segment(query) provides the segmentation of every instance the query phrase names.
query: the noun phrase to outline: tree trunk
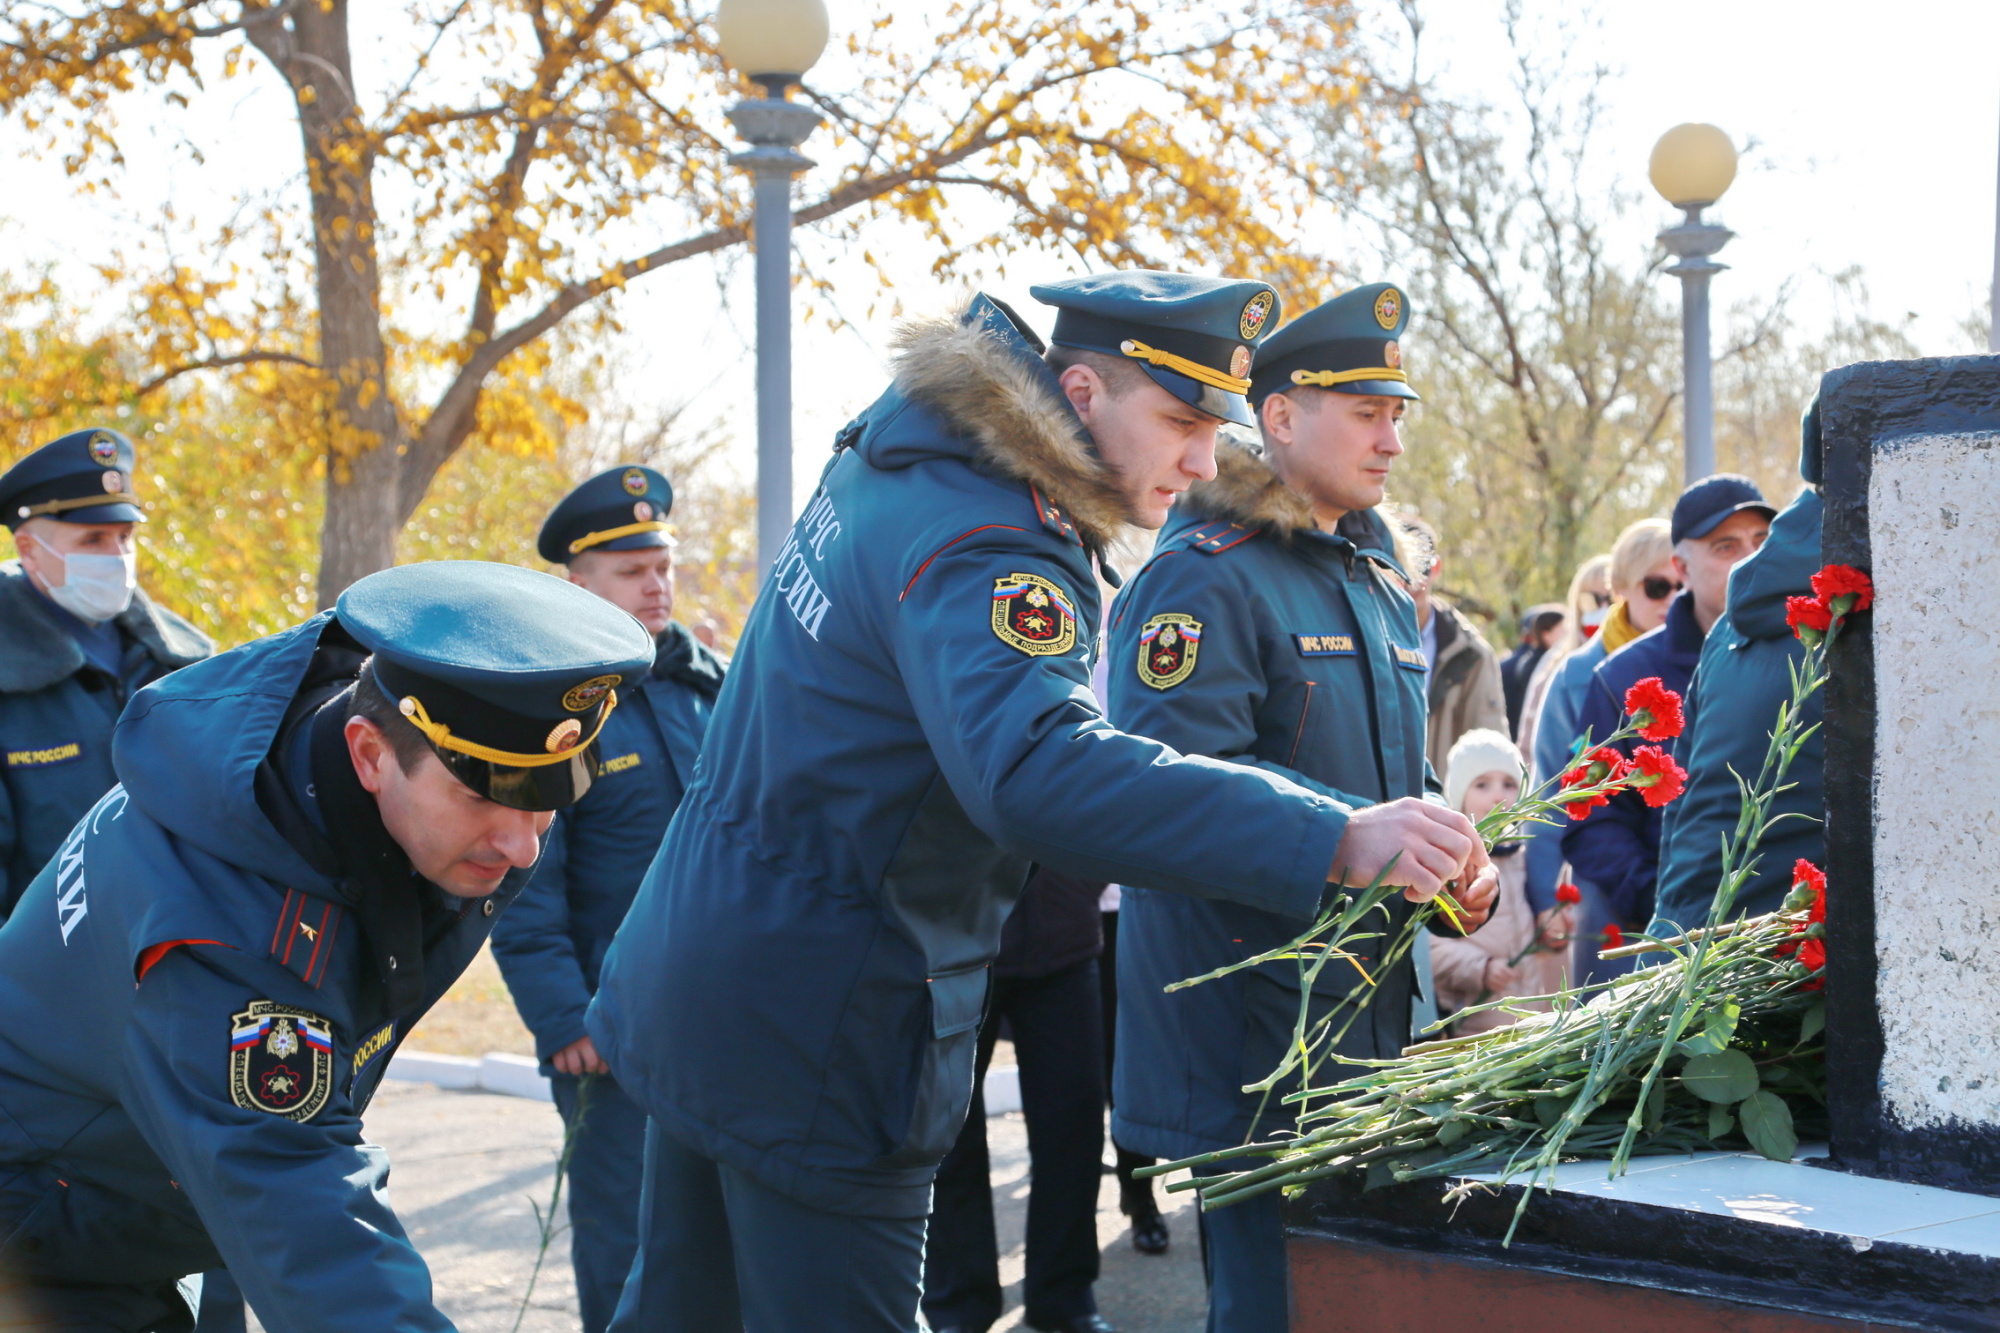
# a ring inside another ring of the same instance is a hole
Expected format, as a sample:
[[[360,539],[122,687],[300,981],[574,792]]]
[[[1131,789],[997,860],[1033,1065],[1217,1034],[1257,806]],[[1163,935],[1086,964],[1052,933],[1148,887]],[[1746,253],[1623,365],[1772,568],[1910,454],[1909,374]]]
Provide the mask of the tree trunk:
[[[375,156],[364,130],[352,77],[348,0],[321,0],[289,9],[284,18],[248,28],[248,35],[285,75],[295,95],[305,152],[314,232],[321,368],[331,390],[327,434],[327,474],[318,587],[319,605],[326,608],[357,578],[393,564],[397,537],[407,513],[400,505],[400,473],[408,442],[388,388],[372,180]]]

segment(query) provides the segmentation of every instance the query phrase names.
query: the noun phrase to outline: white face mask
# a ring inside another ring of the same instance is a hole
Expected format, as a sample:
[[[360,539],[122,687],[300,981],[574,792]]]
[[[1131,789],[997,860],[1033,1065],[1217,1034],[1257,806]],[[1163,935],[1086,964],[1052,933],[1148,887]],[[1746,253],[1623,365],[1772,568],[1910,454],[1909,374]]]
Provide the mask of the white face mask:
[[[64,584],[47,588],[48,595],[55,603],[79,618],[91,623],[102,623],[122,613],[131,603],[136,587],[136,555],[62,554],[37,537],[36,541],[63,566]]]

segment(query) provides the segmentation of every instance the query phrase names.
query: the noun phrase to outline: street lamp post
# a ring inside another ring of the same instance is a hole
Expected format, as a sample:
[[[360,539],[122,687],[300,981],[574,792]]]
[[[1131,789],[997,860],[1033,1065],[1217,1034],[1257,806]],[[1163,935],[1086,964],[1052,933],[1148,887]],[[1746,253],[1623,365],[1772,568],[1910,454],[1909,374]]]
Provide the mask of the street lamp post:
[[[1648,175],[1657,191],[1685,214],[1683,222],[1658,232],[1658,240],[1679,261],[1665,270],[1682,281],[1683,298],[1684,406],[1684,484],[1691,484],[1715,472],[1714,420],[1709,291],[1711,277],[1729,267],[1710,258],[1735,236],[1728,228],[1702,221],[1702,210],[1716,202],[1734,180],[1737,156],[1725,132],[1708,124],[1681,124],[1662,135],[1652,152]]]
[[[757,555],[760,585],[768,576],[789,529],[792,513],[792,440],[790,280],[791,181],[814,163],[795,150],[823,120],[814,109],[788,101],[788,90],[816,62],[827,43],[829,28],[823,0],[721,0],[717,13],[719,44],[725,59],[767,90],[764,97],[740,102],[726,115],[750,148],[731,157],[731,164],[750,170],[754,180],[753,227],[757,369]]]

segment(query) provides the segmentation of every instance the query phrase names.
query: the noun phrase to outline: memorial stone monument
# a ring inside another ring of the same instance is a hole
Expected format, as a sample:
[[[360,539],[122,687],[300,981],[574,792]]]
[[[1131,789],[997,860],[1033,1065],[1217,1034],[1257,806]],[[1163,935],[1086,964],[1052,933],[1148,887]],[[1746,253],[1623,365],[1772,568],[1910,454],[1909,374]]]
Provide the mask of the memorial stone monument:
[[[1853,1333],[1866,1329],[2000,1330],[2000,579],[2000,355],[1855,365],[1829,373],[1822,384],[1826,508],[1824,558],[1871,573],[1876,603],[1838,641],[1827,696],[1828,868],[1827,1074],[1832,1143],[1804,1146],[1789,1164],[1742,1152],[1642,1158],[1614,1181],[1601,1160],[1566,1164],[1532,1204],[1511,1246],[1501,1245],[1521,1188],[1513,1185],[1445,1205],[1446,1182],[1425,1181],[1368,1190],[1342,1176],[1318,1183],[1289,1205],[1295,1333],[1386,1333],[1466,1326],[1487,1333],[1599,1333]]]

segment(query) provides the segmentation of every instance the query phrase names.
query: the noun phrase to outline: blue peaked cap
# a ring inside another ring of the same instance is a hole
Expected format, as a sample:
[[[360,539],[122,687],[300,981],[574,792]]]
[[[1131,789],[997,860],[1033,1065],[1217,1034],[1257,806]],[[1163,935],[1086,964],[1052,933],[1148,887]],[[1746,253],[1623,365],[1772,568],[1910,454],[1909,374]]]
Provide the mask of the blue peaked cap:
[[[99,428],[72,432],[26,455],[0,476],[0,520],[13,530],[32,517],[42,517],[78,524],[140,522],[146,518],[135,496],[132,477],[137,454],[131,441],[117,431]]]
[[[1259,351],[1253,375],[1252,401],[1259,404],[1272,393],[1310,385],[1356,395],[1398,397],[1415,400],[1421,397],[1409,385],[1402,361],[1401,340],[1409,322],[1408,296],[1398,284],[1384,282],[1356,288],[1307,311],[1273,334]]]
[[[629,613],[559,577],[506,565],[469,560],[406,565],[372,574],[350,586],[337,601],[336,617],[353,638],[374,654],[372,670],[383,691],[424,735],[448,769],[480,794],[518,809],[553,810],[579,799],[595,777],[597,733],[617,702],[617,688],[650,672],[655,652],[654,638]]]
[[[610,468],[581,483],[551,510],[537,537],[537,552],[550,563],[566,564],[584,551],[594,549],[617,551],[670,546],[666,520],[674,502],[673,488],[663,474],[649,467],[630,465]]]
[[[1154,381],[1184,402],[1221,419],[1247,425],[1255,423],[1246,398],[1256,346],[1276,324],[1281,308],[1276,291],[1262,282],[1145,271],[1089,275],[1030,287],[1032,297],[1059,310],[1050,341],[1055,345],[1136,359]]]

